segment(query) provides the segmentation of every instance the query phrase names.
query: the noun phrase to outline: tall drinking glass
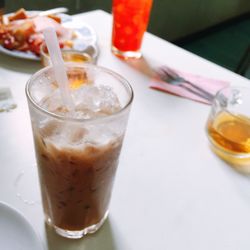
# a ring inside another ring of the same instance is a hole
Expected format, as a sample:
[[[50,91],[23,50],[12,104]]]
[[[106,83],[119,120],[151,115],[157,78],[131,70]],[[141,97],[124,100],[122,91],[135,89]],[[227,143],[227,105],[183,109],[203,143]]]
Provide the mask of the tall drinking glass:
[[[112,44],[112,52],[117,56],[123,59],[134,58],[141,58],[141,47],[143,36],[147,28],[148,23],[152,4],[153,0],[136,0],[138,1],[130,0],[113,0],[112,10],[113,18]]]
[[[84,83],[77,88],[71,88],[71,93],[75,106],[74,112],[68,112],[62,101],[59,89],[54,76],[52,67],[47,67],[35,73],[27,83],[26,90],[32,125],[37,162],[44,210],[46,222],[53,226],[58,234],[70,238],[79,238],[88,233],[93,233],[100,228],[107,216],[112,189],[129,113],[133,97],[133,92],[128,82],[121,76],[107,69],[91,65],[68,64],[66,68],[69,79],[81,75]]]

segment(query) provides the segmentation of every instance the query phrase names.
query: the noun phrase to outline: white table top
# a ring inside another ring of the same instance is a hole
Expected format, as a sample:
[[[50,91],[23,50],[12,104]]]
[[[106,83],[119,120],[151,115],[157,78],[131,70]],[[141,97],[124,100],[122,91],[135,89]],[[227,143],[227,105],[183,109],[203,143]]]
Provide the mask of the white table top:
[[[75,16],[76,20],[88,22],[96,30],[101,50],[98,64],[113,69],[129,80],[135,92],[135,99],[133,104],[113,193],[109,218],[99,232],[92,236],[88,236],[81,240],[69,240],[59,237],[49,228],[44,226],[38,183],[36,176],[35,160],[30,122],[24,88],[29,76],[40,68],[39,63],[22,60],[0,55],[0,86],[10,86],[18,107],[10,113],[0,113],[0,200],[5,202],[20,210],[33,226],[44,243],[45,249],[54,250],[74,249],[99,250],[153,250],[157,249],[186,250],[250,250],[250,183],[249,179],[237,173],[220,160],[209,150],[204,128],[210,107],[148,88],[149,78],[136,71],[112,55],[110,51],[111,29],[111,16],[100,10]],[[166,64],[173,67],[213,78],[226,80],[234,84],[249,85],[250,81],[219,66],[207,61],[153,35],[146,33],[143,45],[143,53],[147,59]],[[22,200],[36,201],[34,205],[28,205]]]

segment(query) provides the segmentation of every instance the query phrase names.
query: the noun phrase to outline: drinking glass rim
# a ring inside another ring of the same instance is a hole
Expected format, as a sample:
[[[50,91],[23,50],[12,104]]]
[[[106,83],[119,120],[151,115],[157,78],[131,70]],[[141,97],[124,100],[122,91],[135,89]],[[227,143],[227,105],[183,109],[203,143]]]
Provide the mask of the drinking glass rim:
[[[89,119],[68,117],[66,116],[60,115],[49,111],[37,104],[37,103],[32,96],[30,92],[30,88],[34,79],[39,75],[53,68],[53,66],[48,66],[44,68],[43,68],[32,75],[27,82],[25,87],[25,91],[27,99],[28,99],[34,108],[47,115],[56,119],[63,121],[74,122],[78,123],[78,122],[82,123],[82,122],[86,123],[96,121],[96,122],[104,120],[109,120],[113,118],[123,114],[131,105],[134,98],[134,93],[132,88],[130,84],[124,77],[117,73],[109,69],[104,67],[86,63],[83,65],[84,64],[75,63],[69,62],[71,63],[65,63],[66,67],[71,68],[69,67],[89,68],[93,68],[101,71],[113,76],[119,81],[120,81],[129,94],[129,99],[125,105],[119,110],[118,111],[106,116],[90,118]]]
[[[250,87],[246,86],[235,85],[232,85],[224,87],[217,91],[217,93],[216,93],[213,101],[213,105],[216,105],[217,106],[222,104],[221,100],[218,98],[221,93],[222,95],[225,90],[229,90],[232,91],[233,89],[237,89],[242,90],[240,89],[245,89],[249,91],[250,91]],[[238,119],[242,119],[240,117],[235,115],[235,113],[233,113],[230,109],[226,108],[223,108],[225,109],[221,109],[228,113],[234,117]],[[249,116],[245,116],[250,119],[250,115]]]
[[[61,48],[60,49],[63,55],[63,53],[70,53],[74,54],[72,53],[78,54],[84,56],[88,58],[88,61],[84,62],[87,63],[94,63],[96,60],[97,56],[97,52],[92,56],[86,52],[84,51],[82,51],[72,48],[67,49]],[[43,42],[40,46],[40,51],[41,57],[46,58],[46,60],[50,60],[50,58],[49,53],[44,51],[46,46],[45,42],[44,44]]]
[[[216,92],[214,99],[215,100],[219,95],[220,94],[227,89],[229,90],[238,89],[245,89],[250,90],[250,86],[248,87],[249,86],[234,85],[229,85],[231,86],[227,86],[220,89]]]

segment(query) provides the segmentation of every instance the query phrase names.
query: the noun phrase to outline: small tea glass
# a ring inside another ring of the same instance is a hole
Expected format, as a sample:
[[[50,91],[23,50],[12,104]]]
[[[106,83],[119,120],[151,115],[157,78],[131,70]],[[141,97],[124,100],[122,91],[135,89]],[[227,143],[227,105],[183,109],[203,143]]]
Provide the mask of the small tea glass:
[[[238,171],[245,174],[250,174],[250,87],[232,86],[221,89],[216,95],[213,101],[211,111],[206,124],[206,130],[212,151],[218,156]]]
[[[83,51],[81,51],[73,49],[61,49],[63,59],[65,62],[82,63],[87,63],[96,64],[97,60],[98,52],[96,47],[94,46],[89,46]],[[51,65],[50,56],[49,56],[47,48],[45,44],[43,43],[41,46],[40,50],[41,58],[42,65],[45,67]]]

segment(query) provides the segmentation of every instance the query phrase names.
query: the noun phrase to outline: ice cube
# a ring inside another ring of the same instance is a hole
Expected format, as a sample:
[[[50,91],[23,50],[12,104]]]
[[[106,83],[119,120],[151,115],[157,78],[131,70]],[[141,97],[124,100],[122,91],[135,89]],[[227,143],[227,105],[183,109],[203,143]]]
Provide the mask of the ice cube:
[[[104,85],[95,86],[84,86],[78,89],[73,92],[73,98],[74,98],[76,114],[77,118],[86,118],[86,119],[95,117],[108,115],[117,112],[121,107],[118,98],[114,92],[111,87]]]
[[[66,144],[66,145],[70,144],[71,145],[78,145],[83,143],[83,141],[84,137],[88,134],[88,130],[84,128],[77,124],[64,124],[63,130],[61,132],[61,142]]]
[[[121,106],[119,100],[117,96],[114,92],[110,86],[100,86],[101,98],[100,97],[99,107],[101,112],[108,115],[116,112],[120,110],[121,108]]]
[[[118,111],[121,109],[121,105],[117,96],[114,92],[112,88],[106,85],[92,86],[94,85],[85,85],[80,88],[71,91],[73,99],[75,106],[74,118],[85,119],[109,115]],[[40,105],[45,109],[56,114],[63,115],[68,112],[67,108],[65,106],[62,101],[60,90],[58,88],[51,91],[50,95],[46,96],[40,101]]]
[[[68,111],[64,104],[62,102],[61,94],[59,89],[55,89],[50,95],[45,97],[40,101],[40,105],[45,109],[53,113],[60,114],[64,114]]]
[[[75,107],[76,111],[82,111],[89,110],[93,112],[98,112],[99,108],[98,101],[99,93],[99,89],[95,86],[84,86],[79,89],[73,92],[73,96],[75,104]]]
[[[32,85],[32,94],[34,99],[38,102],[40,102],[43,97],[44,99],[44,96],[49,96],[54,90],[58,88],[58,85],[52,76],[48,73],[44,73],[42,76],[35,80],[36,81],[35,84]]]
[[[76,124],[61,122],[59,122],[55,120],[49,119],[45,119],[40,125],[40,134],[45,141],[49,141],[54,143],[59,146],[59,145],[63,146],[70,145],[78,145],[83,143],[83,141],[84,137],[88,134],[88,130],[85,128],[80,124]]]
[[[59,122],[55,120],[49,119],[45,119],[47,120],[42,121],[39,128],[40,130],[40,132],[43,138],[51,139],[60,135],[62,130],[62,123]]]

